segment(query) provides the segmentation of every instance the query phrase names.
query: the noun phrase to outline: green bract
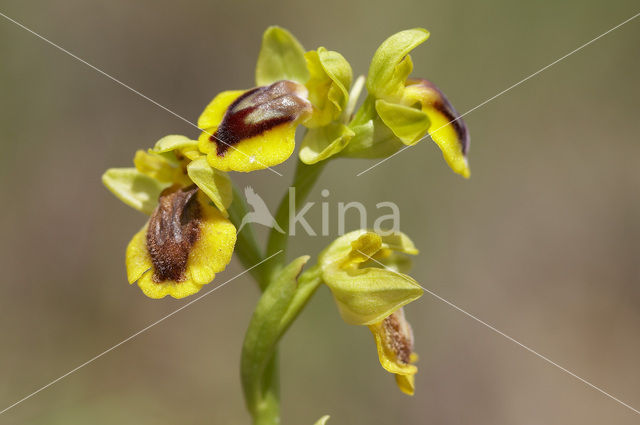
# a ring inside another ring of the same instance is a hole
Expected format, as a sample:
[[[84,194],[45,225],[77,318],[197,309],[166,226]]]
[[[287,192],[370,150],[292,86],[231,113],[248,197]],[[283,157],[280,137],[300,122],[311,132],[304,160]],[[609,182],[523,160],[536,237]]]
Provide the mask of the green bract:
[[[159,194],[170,184],[161,182],[142,173],[135,168],[110,168],[102,176],[102,183],[117,197],[126,204],[146,214],[151,214],[157,205]]]
[[[370,94],[378,98],[394,97],[401,96],[405,81],[412,71],[412,64],[409,52],[428,39],[430,33],[426,30],[421,28],[417,28],[399,32],[386,39],[380,46],[375,53],[370,66],[366,86]]]
[[[309,127],[323,126],[339,118],[348,101],[352,77],[352,71],[351,67],[344,57],[339,53],[321,47],[315,51],[308,51],[305,56],[310,74],[310,78],[306,85],[309,92],[309,98],[314,106],[313,116],[304,124]]]
[[[262,44],[256,67],[256,84],[259,86],[265,86],[280,80],[289,80],[298,82],[302,84],[306,83],[309,78],[309,72],[307,69],[304,53],[304,49],[297,39],[288,31],[282,28],[275,26],[267,28],[263,36]]]

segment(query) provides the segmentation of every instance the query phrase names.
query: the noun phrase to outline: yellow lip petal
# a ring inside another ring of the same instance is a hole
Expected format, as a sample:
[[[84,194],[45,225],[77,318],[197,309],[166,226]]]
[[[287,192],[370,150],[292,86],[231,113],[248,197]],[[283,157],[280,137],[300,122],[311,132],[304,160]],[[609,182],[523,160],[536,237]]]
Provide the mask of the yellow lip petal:
[[[241,95],[246,91],[244,90],[234,90],[232,91],[225,91],[218,94],[207,106],[199,118],[197,123],[199,128],[203,130],[213,127],[217,127],[221,122],[228,107]]]
[[[146,236],[148,225],[147,223],[141,230],[136,233],[129,243],[126,250],[126,265],[128,282],[131,284],[137,280],[148,270],[153,266],[152,261],[147,249],[146,240]]]
[[[413,396],[415,392],[415,375],[406,375],[396,374],[395,377],[397,385],[402,392],[408,395]]]
[[[199,237],[193,245],[189,253],[184,273],[185,279],[179,282],[171,280],[156,282],[154,278],[153,262],[148,250],[147,237],[148,223],[133,237],[127,248],[126,257],[126,264],[129,283],[136,282],[145,295],[155,299],[164,297],[168,295],[174,298],[183,298],[199,291],[203,285],[209,283],[215,278],[215,274],[223,270],[230,261],[232,256],[236,239],[236,230],[233,224],[225,218],[215,206],[211,205],[206,195],[198,190],[197,201],[200,206],[200,212]]]
[[[205,284],[214,279],[216,273],[223,271],[231,260],[236,240],[236,227],[219,212],[217,208],[209,205],[208,198],[203,193],[198,192],[198,201],[201,205],[201,211],[202,215],[200,229],[200,236],[194,245],[189,255],[186,272],[190,279],[199,284]]]
[[[426,80],[415,79],[408,81],[409,85],[405,89],[405,101],[412,102],[419,102],[422,106],[422,111],[426,114],[430,121],[428,132],[432,139],[439,147],[445,160],[453,171],[466,178],[470,176],[467,158],[470,140],[468,131],[462,118],[455,110],[444,94],[432,83]]]
[[[382,367],[389,372],[396,374],[407,375],[413,375],[417,373],[417,368],[415,365],[407,363],[403,363],[398,360],[390,345],[385,341],[384,330],[381,322],[369,326],[375,340],[379,358]]]
[[[263,169],[277,165],[287,160],[292,154],[295,148],[295,125],[291,123],[286,123],[275,127],[257,136],[243,140],[227,148],[223,155],[218,155],[217,143],[210,141],[211,135],[215,133],[215,128],[211,128],[201,134],[200,139],[200,150],[208,154],[206,158],[212,167],[222,171],[231,171],[248,172]]]
[[[167,281],[158,283],[153,280],[153,271],[149,269],[137,282],[138,286],[147,297],[154,299],[158,299],[166,297],[168,295],[174,298],[179,299],[195,294],[201,289],[203,285],[197,283],[190,279],[181,282]]]

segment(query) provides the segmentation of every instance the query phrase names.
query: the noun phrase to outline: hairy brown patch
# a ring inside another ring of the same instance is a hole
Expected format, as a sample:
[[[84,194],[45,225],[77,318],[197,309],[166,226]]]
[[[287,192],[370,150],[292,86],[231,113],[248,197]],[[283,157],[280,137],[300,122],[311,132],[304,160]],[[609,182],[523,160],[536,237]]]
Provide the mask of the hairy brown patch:
[[[161,193],[158,204],[150,219],[146,237],[147,247],[151,257],[154,270],[153,279],[157,284],[169,280],[179,282],[184,281],[188,257],[194,244],[198,239],[200,235],[201,212],[200,207],[196,199],[197,187],[179,188],[172,186]]]
[[[411,328],[409,324],[404,317],[404,313],[402,309],[400,309],[384,319],[383,324],[386,342],[392,349],[396,353],[397,359],[401,362],[406,364],[410,363],[410,358],[413,351],[413,336]]]
[[[217,154],[222,157],[228,149],[242,140],[257,136],[281,124],[294,121],[303,113],[310,110],[310,103],[299,95],[300,86],[290,81],[279,81],[267,86],[255,88],[244,93],[230,105],[220,125],[214,134],[210,137],[210,141],[217,143]]]

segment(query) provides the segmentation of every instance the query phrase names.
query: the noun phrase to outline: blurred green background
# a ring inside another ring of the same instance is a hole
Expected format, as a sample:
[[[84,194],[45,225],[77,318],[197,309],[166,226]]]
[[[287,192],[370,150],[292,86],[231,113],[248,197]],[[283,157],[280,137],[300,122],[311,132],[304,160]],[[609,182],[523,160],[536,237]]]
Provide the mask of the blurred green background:
[[[354,176],[373,162],[344,160],[331,163],[311,197],[319,203],[321,188],[329,189],[334,214],[336,202],[361,201],[374,212],[376,202],[393,201],[401,207],[402,227],[421,249],[413,274],[424,286],[634,406],[640,407],[640,285],[640,179],[639,175],[640,23],[637,19],[464,118],[472,134],[471,180],[465,181],[449,171],[434,144],[426,141],[358,178]],[[0,410],[183,305],[187,300],[149,300],[125,281],[124,248],[146,218],[120,203],[100,183],[100,174],[108,167],[131,166],[133,152],[172,132],[196,137],[197,130],[0,17],[0,200],[0,268]],[[308,49],[324,46],[346,55],[357,73],[364,73],[377,44],[395,31],[420,25],[429,29],[433,36],[413,54],[416,75],[438,83],[461,114],[638,12],[638,1],[406,1],[236,2],[141,0],[3,0],[0,10],[176,112],[194,121],[217,91],[250,87],[262,31],[274,23],[290,29]],[[416,397],[403,396],[380,367],[369,330],[343,324],[327,289],[321,289],[282,343],[283,424],[311,424],[323,414],[332,414],[331,424],[637,424],[637,415],[427,294],[407,309],[420,357]],[[242,338],[259,291],[245,275],[0,416],[1,424],[247,424],[237,370]],[[252,185],[273,209],[292,175],[294,160],[279,167],[286,180],[266,171],[234,176],[240,186]],[[291,254],[315,253],[332,238],[296,237]],[[218,279],[227,280],[242,270],[235,260]],[[310,219],[319,221],[318,206]]]

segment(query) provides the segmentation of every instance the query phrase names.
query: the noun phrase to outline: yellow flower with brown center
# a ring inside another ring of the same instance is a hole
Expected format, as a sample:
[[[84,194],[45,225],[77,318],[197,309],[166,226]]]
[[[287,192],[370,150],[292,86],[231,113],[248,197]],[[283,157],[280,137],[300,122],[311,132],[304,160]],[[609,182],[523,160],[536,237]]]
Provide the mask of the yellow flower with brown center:
[[[400,308],[380,322],[374,324],[369,326],[375,340],[378,352],[379,360],[383,368],[388,371],[395,374],[397,384],[401,391],[409,395],[413,395],[415,390],[414,378],[417,371],[417,367],[413,363],[417,361],[418,356],[414,351],[414,339],[412,329],[410,325],[405,318],[404,309]]]
[[[320,254],[319,259],[323,281],[330,288],[342,317],[347,323],[368,326],[374,336],[381,365],[386,370],[395,374],[398,386],[404,393],[412,395],[414,391],[414,376],[417,372],[417,367],[413,363],[418,359],[413,350],[413,334],[410,326],[404,316],[404,306],[420,297],[424,291],[414,279],[400,271],[407,269],[409,264],[404,254],[414,255],[418,252],[411,240],[403,233],[380,234],[365,230],[358,230],[347,234],[337,239]]]
[[[222,171],[236,171],[247,172],[266,168],[280,164],[290,157],[295,147],[295,132],[297,125],[309,117],[312,111],[312,106],[308,99],[308,92],[304,85],[289,80],[281,80],[268,85],[244,91],[226,91],[219,94],[205,109],[198,121],[198,125],[203,131],[199,139],[199,150],[207,155],[207,160],[212,167]]]
[[[175,184],[161,193],[156,207],[146,225],[133,237],[126,250],[126,265],[129,284],[136,282],[144,294],[151,298],[161,298],[169,295],[175,298],[182,298],[196,293],[206,284],[213,280],[216,274],[224,269],[231,259],[236,239],[236,230],[232,223],[222,215],[218,209],[211,205],[207,196],[194,185],[185,188]]]
[[[423,79],[409,79],[414,66],[409,52],[429,38],[429,32],[420,28],[398,32],[383,42],[372,59],[366,84],[371,97],[374,101],[375,110],[382,121],[404,145],[412,146],[429,134],[441,150],[444,158],[453,171],[468,179],[470,173],[467,161],[470,140],[469,133],[463,120],[442,92],[432,83]]]

